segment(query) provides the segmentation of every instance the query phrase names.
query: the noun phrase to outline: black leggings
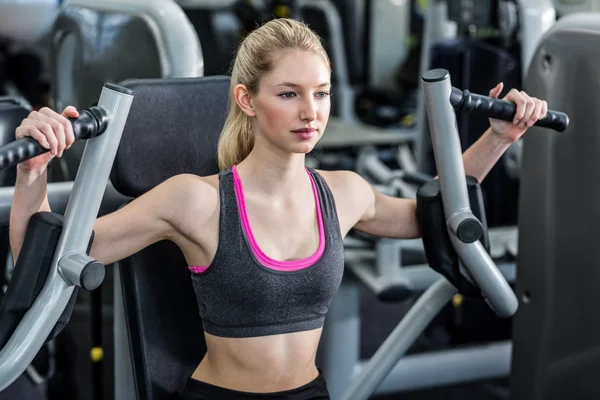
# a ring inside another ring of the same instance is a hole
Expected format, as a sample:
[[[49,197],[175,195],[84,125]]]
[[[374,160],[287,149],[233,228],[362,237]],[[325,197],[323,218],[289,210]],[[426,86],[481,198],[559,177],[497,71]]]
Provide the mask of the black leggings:
[[[182,395],[182,400],[253,400],[257,399],[280,400],[329,400],[330,398],[324,378],[321,373],[316,379],[298,388],[293,389],[280,392],[264,393],[256,393],[242,392],[224,388],[193,379],[189,378],[186,386]]]

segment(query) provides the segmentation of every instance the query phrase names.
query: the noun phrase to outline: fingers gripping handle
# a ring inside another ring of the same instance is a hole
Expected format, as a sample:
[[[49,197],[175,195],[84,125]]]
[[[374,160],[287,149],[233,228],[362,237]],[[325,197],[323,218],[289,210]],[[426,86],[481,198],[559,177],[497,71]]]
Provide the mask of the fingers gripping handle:
[[[517,108],[514,103],[504,100],[496,99],[481,95],[471,93],[467,90],[461,90],[453,87],[450,97],[450,101],[453,107],[458,111],[470,112],[472,111],[480,113],[491,118],[508,121],[513,121]],[[569,126],[569,119],[566,113],[556,111],[548,110],[547,114],[542,118],[533,125],[552,129],[562,133]]]
[[[41,145],[34,139],[30,137],[25,137],[14,141],[4,146],[0,147],[0,170],[4,170],[17,164],[35,157],[49,151]],[[100,107],[95,106],[81,112],[79,117],[70,119],[73,129],[75,140],[88,139],[95,137],[103,133],[107,127],[108,119],[106,111]]]
[[[488,303],[497,314],[504,317],[512,316],[519,306],[516,296],[479,241],[478,219],[471,213],[461,148],[456,123],[455,111],[449,100],[452,88],[448,71],[442,70],[432,70],[425,73],[422,78],[426,109],[431,133],[431,138],[441,190],[443,206],[449,235],[455,251],[466,268],[468,275],[481,290]],[[460,228],[466,220],[468,224],[466,234]]]

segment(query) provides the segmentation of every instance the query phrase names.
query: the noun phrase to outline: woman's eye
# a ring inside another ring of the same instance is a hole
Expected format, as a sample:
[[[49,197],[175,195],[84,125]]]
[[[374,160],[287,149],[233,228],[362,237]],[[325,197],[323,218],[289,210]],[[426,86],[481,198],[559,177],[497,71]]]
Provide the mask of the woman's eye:
[[[290,98],[294,96],[296,94],[292,92],[285,92],[283,93],[282,93],[278,96],[285,98]]]

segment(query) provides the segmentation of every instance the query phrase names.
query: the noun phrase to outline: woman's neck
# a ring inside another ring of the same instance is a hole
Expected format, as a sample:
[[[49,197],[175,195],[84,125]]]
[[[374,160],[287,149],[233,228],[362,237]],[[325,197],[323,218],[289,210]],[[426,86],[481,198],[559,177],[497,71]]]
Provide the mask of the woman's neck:
[[[255,148],[237,167],[238,173],[244,184],[244,190],[249,192],[258,191],[266,195],[276,197],[293,193],[304,186],[298,183],[308,178],[305,167],[305,154],[288,154],[283,156],[270,151],[261,151]]]

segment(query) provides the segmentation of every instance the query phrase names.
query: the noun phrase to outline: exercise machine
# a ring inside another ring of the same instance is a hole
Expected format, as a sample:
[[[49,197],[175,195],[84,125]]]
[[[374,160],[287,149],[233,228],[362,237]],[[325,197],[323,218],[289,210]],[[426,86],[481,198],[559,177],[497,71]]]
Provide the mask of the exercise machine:
[[[2,331],[2,350],[0,354],[0,391],[4,389],[17,379],[30,364],[42,346],[58,334],[68,322],[79,288],[93,290],[100,285],[104,277],[104,266],[88,256],[90,244],[93,239],[93,225],[98,213],[115,155],[132,100],[132,91],[114,85],[106,84],[96,107],[82,112],[80,117],[72,123],[77,139],[88,139],[83,158],[64,217],[54,213],[39,213],[32,217],[13,275],[0,308],[0,315]],[[24,138],[3,146],[0,155],[0,168],[7,168],[47,151],[31,138]]]
[[[457,291],[474,297],[479,292],[498,316],[511,317],[516,311],[518,302],[516,296],[484,247],[488,234],[477,182],[465,179],[461,148],[455,122],[455,110],[467,112],[482,112],[493,118],[513,120],[515,105],[452,88],[449,73],[444,70],[430,70],[422,76],[439,178],[421,187],[417,199],[424,244],[430,266],[444,276],[428,288],[367,363],[360,363],[357,352],[357,293],[353,282],[343,285],[332,304],[324,332],[325,374],[333,398],[352,399],[365,399],[375,393],[389,393],[431,385],[434,380],[438,384],[463,382],[502,375],[500,371],[507,366],[510,343],[500,343],[496,346],[482,346],[477,352],[474,348],[400,358]],[[569,123],[566,114],[550,111],[545,119],[538,121],[538,125],[563,131]],[[450,374],[446,367],[449,363],[471,366],[459,374],[455,367]],[[404,279],[404,293],[414,293],[410,280]],[[387,279],[388,285],[398,284],[398,280]],[[448,260],[455,260],[453,266],[443,266]],[[358,276],[360,281],[367,272],[363,270]],[[477,209],[478,215],[471,213],[471,208]],[[475,360],[481,363],[474,367]],[[444,229],[448,236],[445,240]]]
[[[600,255],[599,248],[598,180],[600,168],[598,153],[600,146],[598,135],[600,121],[598,113],[600,84],[596,78],[597,49],[600,44],[600,12],[582,12],[569,14],[559,19],[541,42],[532,60],[527,79],[527,90],[537,97],[546,99],[550,107],[566,110],[571,119],[567,134],[558,134],[534,127],[524,136],[519,223],[519,257],[516,290],[521,306],[513,321],[513,344],[511,394],[515,400],[596,399],[600,396],[600,386],[595,373],[599,366],[600,327],[596,302]]]
[[[429,4],[424,23],[421,59],[421,74],[432,68],[441,68],[449,70],[456,85],[477,93],[486,93],[500,82],[504,83],[503,97],[512,87],[521,90],[531,57],[541,37],[557,21],[552,0],[487,0],[479,2],[466,2],[458,0],[431,0]],[[491,226],[513,226],[517,224],[518,206],[520,142],[508,150],[489,173],[482,187],[488,219]],[[422,89],[417,102],[415,155],[420,172],[436,174]],[[464,113],[456,116],[463,151],[476,141],[489,125],[485,115]],[[487,71],[483,75],[477,71]]]

